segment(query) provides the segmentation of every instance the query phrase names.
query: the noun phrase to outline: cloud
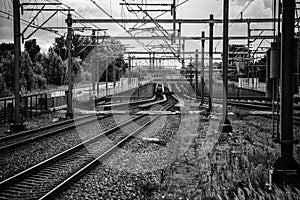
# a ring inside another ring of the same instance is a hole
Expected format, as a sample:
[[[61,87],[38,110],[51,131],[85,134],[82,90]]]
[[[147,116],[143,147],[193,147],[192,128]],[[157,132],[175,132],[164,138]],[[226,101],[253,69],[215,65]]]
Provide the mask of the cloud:
[[[262,1],[260,0],[232,0],[233,3],[238,6],[245,6],[249,3],[253,4],[254,3],[255,3],[259,1]],[[273,5],[272,5],[273,0],[263,0],[263,8],[266,9],[272,9]]]
[[[182,19],[187,18],[205,19],[209,18],[209,14],[214,14],[215,19],[222,18],[222,6],[223,0],[191,0],[178,8],[177,17]],[[269,18],[272,16],[271,12],[272,0],[230,0],[230,18],[236,18],[247,4],[251,1],[251,5],[247,8],[243,14],[243,18],[258,18],[265,17]],[[83,0],[62,0],[60,1],[70,6],[87,19],[94,18],[109,18],[89,0],[81,1]],[[119,4],[122,0],[95,0],[95,2],[110,14],[112,13],[115,18],[121,18],[122,8]],[[49,47],[54,41],[54,39],[57,35],[40,30],[31,37],[36,38],[43,51],[47,51]],[[12,25],[11,21],[0,18],[0,41],[13,41],[12,30]],[[205,30],[207,35],[208,25],[182,24],[182,33],[183,35],[187,34],[189,36],[200,35],[200,31]],[[118,36],[123,35],[121,36],[127,35],[117,24],[113,23],[107,24],[94,24],[102,28],[108,28],[108,34]],[[66,26],[65,21],[66,15],[58,14],[44,26]],[[234,25],[229,32],[236,35],[244,35],[246,28],[242,25]],[[221,34],[222,32],[222,25],[216,25],[215,28],[216,35]],[[49,16],[44,12],[38,22],[40,24]],[[137,16],[127,13],[126,14],[126,18],[134,18]],[[21,17],[30,20],[29,13]],[[168,13],[161,18],[171,18],[170,14]],[[161,24],[166,28],[172,28],[171,25]],[[67,30],[60,30],[60,34],[64,34]],[[131,23],[127,28],[133,26]],[[90,34],[90,32],[86,32],[83,34]],[[79,23],[73,26],[80,26]],[[3,3],[0,2],[0,8]],[[94,27],[89,24],[86,25]],[[129,41],[125,41],[127,44]]]

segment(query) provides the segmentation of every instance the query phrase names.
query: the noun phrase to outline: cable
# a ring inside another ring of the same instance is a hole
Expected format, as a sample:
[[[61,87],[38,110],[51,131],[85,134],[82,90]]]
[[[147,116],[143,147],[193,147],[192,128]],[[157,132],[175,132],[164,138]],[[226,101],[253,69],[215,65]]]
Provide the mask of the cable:
[[[40,27],[40,29],[46,31],[51,32],[57,35],[61,36],[63,36],[56,31],[48,28],[46,28]],[[10,17],[12,17],[8,19],[12,21],[13,21],[13,15],[4,11],[0,10],[0,13],[2,13]],[[30,22],[26,20],[22,19],[20,19],[22,24],[28,25],[29,23],[30,25]],[[38,28],[38,26],[31,24],[30,27],[34,28]]]
[[[108,13],[93,0],[89,0],[93,3],[103,12],[113,20],[121,27],[132,37],[136,39],[136,40],[145,50],[150,51],[151,51],[145,44],[138,39],[133,36],[132,33],[127,30],[126,29],[122,24],[116,21],[113,17],[108,14],[110,13]]]
[[[240,14],[239,14],[234,18],[237,19],[241,16],[241,13],[243,13],[247,8],[248,10],[248,8],[252,3],[253,1],[254,3],[254,0],[250,0],[245,6],[240,13]],[[221,41],[220,39],[215,47],[216,49],[218,47]],[[230,29],[233,24],[234,23],[231,23],[228,28]]]

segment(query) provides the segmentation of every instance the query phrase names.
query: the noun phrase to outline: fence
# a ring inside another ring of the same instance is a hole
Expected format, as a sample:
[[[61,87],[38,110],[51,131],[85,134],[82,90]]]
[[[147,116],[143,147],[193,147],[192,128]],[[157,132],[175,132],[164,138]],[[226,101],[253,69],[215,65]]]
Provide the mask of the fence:
[[[59,107],[66,107],[67,101],[66,90],[58,90],[56,91],[44,92],[42,93],[26,95],[21,96],[21,103],[20,101],[22,120],[24,121],[28,118],[32,118],[33,116],[37,116],[43,113],[47,113],[53,109]],[[13,122],[14,118],[15,98],[13,97],[6,97],[4,98],[0,98],[0,123]],[[138,82],[138,78],[131,78],[131,80],[125,79],[118,83],[117,87],[109,87],[107,91],[107,95],[111,95],[129,90],[136,88],[140,85],[147,84],[148,80]],[[106,89],[102,87],[99,91],[92,92],[90,86],[86,86],[81,88],[75,88],[73,94],[73,99],[79,100],[80,96],[87,97],[91,100],[91,96],[96,95],[98,98],[106,96]],[[80,91],[80,94],[77,92]]]
[[[21,110],[22,120],[24,121],[29,117],[31,118],[40,114],[43,113],[49,112],[49,109],[56,107],[61,106],[66,104],[66,100],[65,91],[58,91],[54,92],[48,92],[21,96],[20,106]],[[0,121],[1,123],[12,122],[14,119],[15,98],[13,97],[8,97],[4,98],[0,98]]]

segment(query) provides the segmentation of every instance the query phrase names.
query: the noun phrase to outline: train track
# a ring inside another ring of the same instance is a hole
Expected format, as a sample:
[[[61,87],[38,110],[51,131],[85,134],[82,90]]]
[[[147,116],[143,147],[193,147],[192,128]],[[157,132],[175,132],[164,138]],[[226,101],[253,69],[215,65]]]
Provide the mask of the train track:
[[[26,131],[8,136],[0,138],[0,151],[6,150],[12,148],[42,139],[73,129],[82,126],[95,122],[97,120],[101,120],[112,116],[112,114],[107,114],[103,116],[99,117],[101,115],[97,114],[95,119],[95,116],[87,116],[76,119],[76,123],[75,125],[73,118],[72,120],[68,120],[50,125],[35,129]],[[126,106],[118,109],[131,108],[129,109],[137,108],[139,104],[134,103],[136,104],[131,105],[131,102],[129,102],[130,107]],[[156,98],[155,101],[157,100]]]
[[[272,110],[272,104],[270,103],[259,102],[255,102],[247,101],[249,102],[239,101],[228,101],[228,105],[229,105],[244,109],[251,110],[269,111]],[[300,117],[294,116],[293,119],[293,124],[297,126],[300,126]],[[263,113],[260,115],[266,118],[272,119],[273,117],[272,115],[264,114]],[[277,117],[278,116],[274,115],[275,119],[277,119]],[[298,107],[293,107],[297,109]]]
[[[1,190],[0,195],[0,199],[50,199],[85,174],[98,165],[103,160],[109,156],[128,141],[146,128],[150,124],[160,117],[160,115],[150,118],[149,118],[147,114],[144,114],[124,122],[119,125],[77,145],[24,171],[17,174],[1,182],[0,183]],[[155,106],[155,110],[166,110],[171,108],[176,102],[172,96],[173,99],[160,105]],[[133,122],[137,122],[141,126],[135,127],[129,134],[125,133],[118,133],[118,131],[128,126],[131,128]],[[109,136],[117,133],[115,139],[109,139]],[[168,94],[168,100],[170,97]]]
[[[0,138],[0,151],[6,150],[15,147],[32,142],[61,133],[75,128],[81,126],[94,122],[94,121],[104,119],[113,115],[106,115],[95,119],[95,116],[87,116],[76,120],[76,124],[75,126],[74,120],[68,120],[54,124],[31,130],[22,132],[20,133]]]

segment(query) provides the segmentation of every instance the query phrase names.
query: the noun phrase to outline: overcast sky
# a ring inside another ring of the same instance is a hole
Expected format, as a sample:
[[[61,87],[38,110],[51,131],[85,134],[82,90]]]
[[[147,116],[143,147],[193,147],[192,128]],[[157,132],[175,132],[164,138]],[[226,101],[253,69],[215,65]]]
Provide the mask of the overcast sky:
[[[188,18],[203,19],[208,19],[210,14],[214,14],[214,17],[219,19],[222,18],[222,14],[223,0],[190,0],[177,8],[177,18],[182,19]],[[272,4],[273,0],[230,0],[230,18],[238,18],[240,13],[250,1],[251,5],[243,12],[243,18],[272,18]],[[89,0],[62,0],[61,2],[75,9],[80,14],[86,18],[110,18],[105,14],[93,3]],[[122,0],[95,0],[95,2],[109,14],[116,18],[137,18],[134,14],[129,13],[126,8],[119,5]],[[0,12],[0,42],[13,42],[12,18]],[[54,41],[54,39],[58,35],[40,30],[29,39],[36,38],[43,51],[47,51]],[[199,36],[201,31],[205,31],[208,36],[208,25],[190,24],[184,24],[182,27],[182,36]],[[99,28],[108,28],[108,34],[112,36],[129,36],[120,26],[113,24],[96,24]],[[235,24],[231,26],[229,31],[230,35],[247,36],[247,29],[246,25],[239,25]],[[66,26],[64,22],[66,16],[60,13],[59,13],[50,20],[45,26]],[[0,4],[1,10],[12,14],[12,0],[2,0]],[[171,3],[173,0],[127,0],[127,2],[134,2],[163,3]],[[192,50],[198,48],[199,44],[199,41],[191,41],[186,44],[186,50]],[[40,25],[51,13],[43,12],[35,22]],[[222,26],[218,24],[214,28],[214,36],[222,36]],[[30,21],[36,13],[27,11],[22,16],[22,18]],[[137,44],[129,41],[121,41],[125,44],[129,43],[137,48],[129,50],[143,50]],[[271,25],[263,24],[253,24],[251,28],[266,27]],[[167,13],[160,18],[172,18],[171,13]],[[221,49],[222,43],[214,42],[217,49]],[[166,29],[171,29],[172,25],[161,24]],[[237,42],[245,45],[246,41],[230,41],[230,43]],[[152,18],[161,13],[151,13]],[[29,29],[25,34],[26,37],[33,29]],[[183,0],[176,0],[177,4],[183,2]],[[21,0],[21,2],[27,2],[30,0]],[[126,25],[128,30],[132,25]],[[83,34],[90,34],[91,31],[88,31]],[[143,16],[142,14],[138,14],[139,18]],[[59,32],[64,34],[65,30]],[[161,9],[165,9],[165,7],[160,7]],[[24,25],[22,25],[22,30],[24,29]],[[55,0],[47,0],[52,2]],[[42,2],[40,0],[35,2]]]

